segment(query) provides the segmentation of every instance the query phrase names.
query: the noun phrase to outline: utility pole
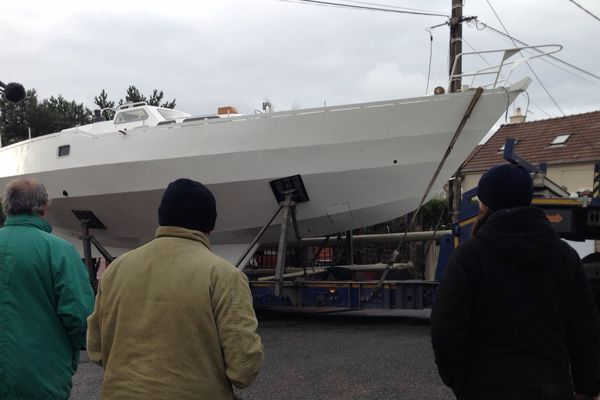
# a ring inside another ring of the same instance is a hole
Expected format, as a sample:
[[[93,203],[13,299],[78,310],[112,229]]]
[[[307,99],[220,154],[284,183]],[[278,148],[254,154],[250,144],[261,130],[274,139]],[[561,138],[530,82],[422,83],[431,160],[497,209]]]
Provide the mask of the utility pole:
[[[449,52],[450,56],[449,75],[453,73],[452,69],[456,61],[456,67],[454,74],[462,74],[462,58],[456,58],[462,51],[462,31],[463,9],[463,0],[452,0],[452,9],[450,23],[450,47]],[[448,189],[449,193],[451,219],[453,223],[457,223],[459,219],[459,215],[462,193],[462,178],[459,167],[454,176],[449,181]],[[449,91],[453,93],[461,90],[462,82],[460,78],[451,81]]]
[[[463,0],[452,0],[452,9],[450,23],[450,57],[449,74],[452,74],[452,68],[458,55],[462,52],[462,31],[463,9]],[[460,91],[461,87],[461,79],[460,78],[452,81],[449,89],[451,93]],[[456,63],[456,67],[455,74],[462,74],[462,60],[460,57]]]

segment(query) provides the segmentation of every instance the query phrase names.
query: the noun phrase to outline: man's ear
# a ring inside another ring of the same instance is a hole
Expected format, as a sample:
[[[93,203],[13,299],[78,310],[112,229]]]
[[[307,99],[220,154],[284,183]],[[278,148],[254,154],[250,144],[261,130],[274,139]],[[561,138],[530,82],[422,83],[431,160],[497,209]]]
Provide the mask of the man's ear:
[[[41,216],[39,217],[43,217],[45,214],[48,208],[48,203],[44,204],[41,211],[39,215]]]

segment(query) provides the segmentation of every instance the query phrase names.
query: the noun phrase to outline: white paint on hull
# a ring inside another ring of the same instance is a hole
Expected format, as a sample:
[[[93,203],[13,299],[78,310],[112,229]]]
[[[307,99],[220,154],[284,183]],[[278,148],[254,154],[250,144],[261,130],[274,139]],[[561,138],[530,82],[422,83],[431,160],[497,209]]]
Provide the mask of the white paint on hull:
[[[219,217],[211,239],[216,243],[248,243],[278,207],[268,181],[299,173],[302,177],[311,201],[298,205],[298,218],[302,235],[308,236],[322,235],[379,223],[407,213],[416,207],[465,112],[473,92],[394,101],[266,114],[130,129],[126,133],[112,132],[91,134],[82,128],[37,138],[0,149],[0,186],[19,175],[34,176],[46,185],[54,202],[47,217],[59,234],[74,242],[79,240],[79,223],[70,210],[92,210],[108,229],[94,232],[98,239],[108,247],[131,248],[151,240],[157,223],[157,209],[162,192],[168,183],[177,178],[186,177],[203,182],[212,190],[217,199]],[[433,188],[432,194],[438,191],[520,91],[494,90],[484,92]],[[71,155],[57,158],[57,147],[67,144],[71,145]],[[265,240],[272,241],[277,237],[278,224],[267,232]]]

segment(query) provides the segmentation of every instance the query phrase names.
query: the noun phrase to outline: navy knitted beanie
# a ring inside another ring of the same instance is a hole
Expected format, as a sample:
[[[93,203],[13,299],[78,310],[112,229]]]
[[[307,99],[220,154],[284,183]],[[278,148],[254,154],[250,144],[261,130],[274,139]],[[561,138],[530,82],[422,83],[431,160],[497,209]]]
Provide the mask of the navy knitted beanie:
[[[208,188],[201,183],[188,179],[182,178],[171,182],[168,186],[162,197],[158,211],[159,219],[159,225],[164,226],[177,226],[209,233],[214,229],[217,214],[215,198]]]
[[[528,171],[524,168],[520,166],[509,164],[503,164],[491,168],[480,178],[477,190],[477,195],[480,201],[490,209],[499,209],[528,206],[531,204],[533,192],[533,184],[532,179]]]

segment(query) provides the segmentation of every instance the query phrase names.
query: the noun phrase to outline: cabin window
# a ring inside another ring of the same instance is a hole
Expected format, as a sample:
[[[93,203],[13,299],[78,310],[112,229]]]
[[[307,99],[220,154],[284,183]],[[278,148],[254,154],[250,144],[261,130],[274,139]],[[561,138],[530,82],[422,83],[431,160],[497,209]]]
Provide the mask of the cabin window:
[[[550,146],[553,146],[564,145],[567,140],[568,140],[570,136],[571,135],[567,133],[565,134],[561,134],[554,138],[554,139],[550,144]]]
[[[119,112],[115,117],[114,124],[119,124],[132,122],[141,121],[148,119],[148,114],[145,110],[141,109],[134,109],[130,110]]]
[[[59,146],[57,152],[58,157],[65,157],[69,156],[70,152],[70,145],[62,145],[64,146]]]
[[[176,119],[181,118],[185,118],[190,116],[189,114],[175,110],[171,109],[162,108],[158,108],[157,110],[161,116],[168,120]]]

